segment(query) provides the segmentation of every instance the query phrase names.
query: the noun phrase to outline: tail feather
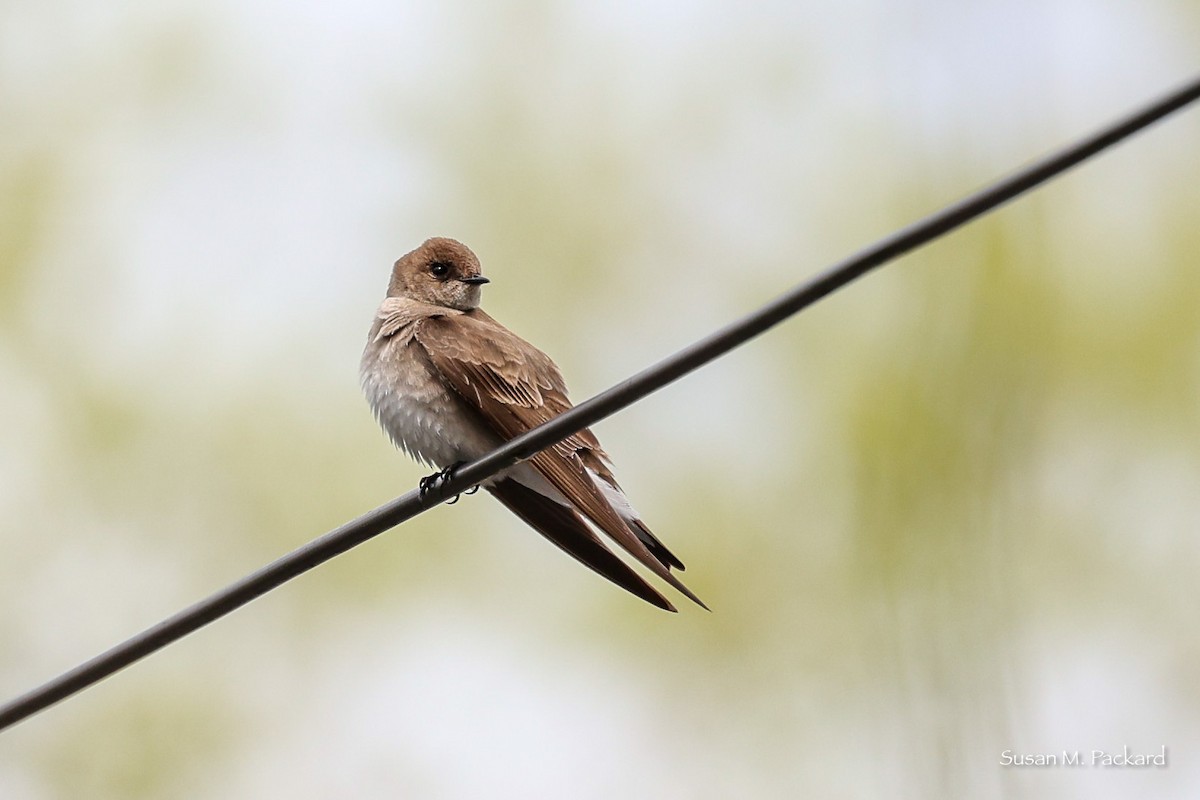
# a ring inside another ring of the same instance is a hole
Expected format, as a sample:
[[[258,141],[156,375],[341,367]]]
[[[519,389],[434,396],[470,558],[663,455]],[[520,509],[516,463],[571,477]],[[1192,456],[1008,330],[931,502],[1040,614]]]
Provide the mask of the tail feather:
[[[675,612],[674,606],[604,545],[583,520],[577,512],[510,478],[505,478],[487,487],[488,491],[511,511],[561,549],[594,571],[638,597],[662,609]]]
[[[684,565],[648,528],[640,519],[629,520],[630,526],[638,537],[642,541],[653,556],[665,566],[669,568],[675,568],[681,571],[686,569]]]

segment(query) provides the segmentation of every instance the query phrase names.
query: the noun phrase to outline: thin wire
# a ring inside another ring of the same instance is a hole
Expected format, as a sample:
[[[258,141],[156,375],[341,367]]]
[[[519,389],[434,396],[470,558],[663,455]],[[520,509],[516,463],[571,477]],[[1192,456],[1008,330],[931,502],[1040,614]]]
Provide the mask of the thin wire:
[[[0,707],[0,731],[91,685],[259,597],[291,579],[425,511],[568,436],[611,415],[733,349],[872,270],[935,239],[1000,206],[1200,98],[1199,75],[1184,86],[1083,139],[1033,163],[853,255],[750,314],[468,464],[424,497],[414,490],[326,534],[60,676]]]

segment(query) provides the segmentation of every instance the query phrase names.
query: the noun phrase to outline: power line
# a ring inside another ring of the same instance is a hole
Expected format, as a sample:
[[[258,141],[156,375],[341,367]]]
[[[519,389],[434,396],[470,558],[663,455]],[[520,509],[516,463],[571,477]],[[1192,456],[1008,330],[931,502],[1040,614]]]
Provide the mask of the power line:
[[[1079,141],[1037,161],[845,259],[754,312],[699,341],[459,469],[453,477],[422,497],[416,489],[330,532],[60,676],[0,707],[0,731],[91,685],[242,606],[291,579],[425,511],[568,436],[611,415],[737,347],[868,272],[975,219],[1082,162],[1200,98],[1199,75],[1180,88]]]

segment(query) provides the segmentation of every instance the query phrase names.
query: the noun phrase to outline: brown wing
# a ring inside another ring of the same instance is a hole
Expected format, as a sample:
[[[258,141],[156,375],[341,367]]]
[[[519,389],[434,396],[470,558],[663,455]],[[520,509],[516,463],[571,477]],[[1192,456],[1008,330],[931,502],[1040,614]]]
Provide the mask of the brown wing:
[[[571,407],[562,377],[551,359],[477,309],[466,314],[426,318],[417,323],[415,337],[447,385],[473,407],[501,438],[508,440],[539,425]],[[670,572],[669,566],[652,554],[640,537],[625,524],[587,472],[583,457],[598,461],[603,452],[592,431],[585,429],[532,457],[529,462],[582,513],[636,559],[701,606],[708,608]]]

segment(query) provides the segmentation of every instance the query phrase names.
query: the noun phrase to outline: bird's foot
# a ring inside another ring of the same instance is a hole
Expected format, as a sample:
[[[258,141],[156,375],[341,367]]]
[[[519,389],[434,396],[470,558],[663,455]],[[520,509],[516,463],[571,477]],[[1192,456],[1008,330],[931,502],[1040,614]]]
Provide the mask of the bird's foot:
[[[430,492],[438,488],[452,478],[457,468],[464,463],[460,461],[450,465],[431,475],[422,478],[419,482],[419,495],[423,498]]]
[[[466,462],[459,461],[444,468],[438,472],[423,478],[419,482],[419,495],[422,499],[430,492],[439,488],[453,477],[458,468]],[[476,485],[464,493],[470,495],[478,491],[480,486]],[[448,500],[446,504],[455,504],[461,496],[456,494],[452,499]]]
[[[471,488],[463,492],[462,494],[471,495],[475,494],[479,489],[479,485],[476,485]],[[460,495],[455,495],[451,500],[447,501],[447,504],[450,505],[454,504],[460,499]]]

